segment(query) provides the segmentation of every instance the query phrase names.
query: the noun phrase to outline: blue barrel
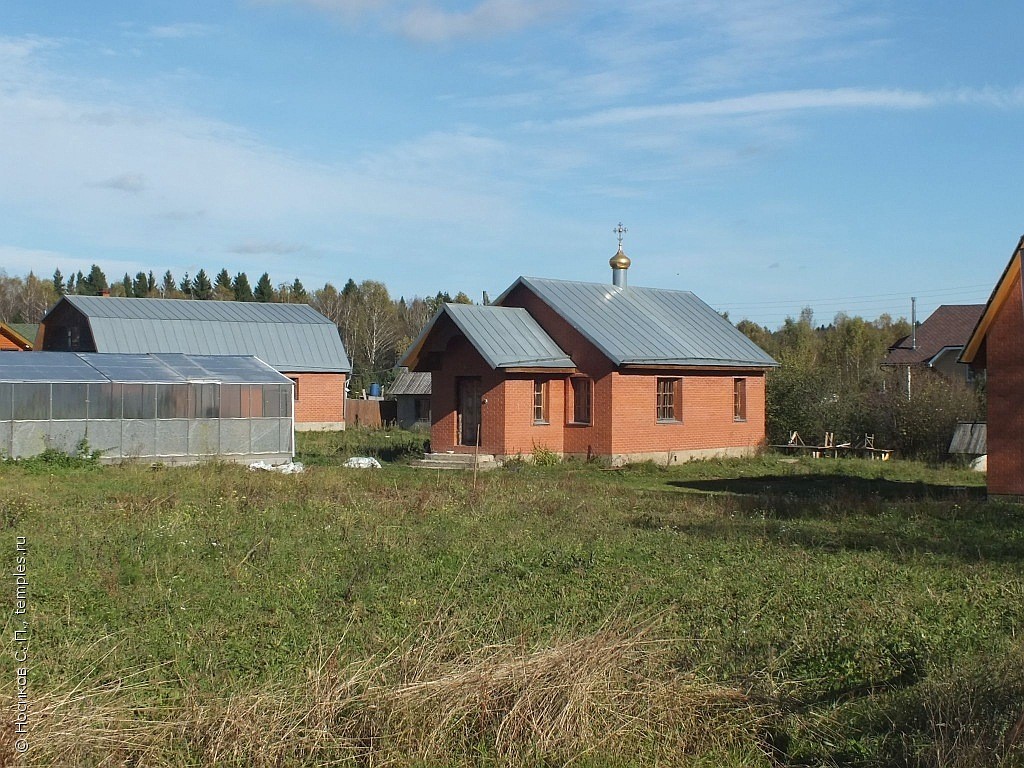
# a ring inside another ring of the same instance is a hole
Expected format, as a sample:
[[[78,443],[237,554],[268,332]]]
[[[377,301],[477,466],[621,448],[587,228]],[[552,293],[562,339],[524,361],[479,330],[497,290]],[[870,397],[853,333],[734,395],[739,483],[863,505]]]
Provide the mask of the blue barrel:
[[[381,385],[378,383],[371,383],[369,386],[369,392],[368,390],[369,397],[381,397]]]

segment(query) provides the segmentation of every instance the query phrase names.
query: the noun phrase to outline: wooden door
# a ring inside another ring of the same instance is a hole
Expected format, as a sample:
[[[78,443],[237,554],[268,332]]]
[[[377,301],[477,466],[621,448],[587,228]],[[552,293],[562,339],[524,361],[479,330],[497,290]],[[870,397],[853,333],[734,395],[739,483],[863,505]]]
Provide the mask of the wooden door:
[[[457,382],[457,404],[459,439],[459,445],[474,446],[478,444],[481,421],[481,407],[482,385],[480,377],[458,377]]]

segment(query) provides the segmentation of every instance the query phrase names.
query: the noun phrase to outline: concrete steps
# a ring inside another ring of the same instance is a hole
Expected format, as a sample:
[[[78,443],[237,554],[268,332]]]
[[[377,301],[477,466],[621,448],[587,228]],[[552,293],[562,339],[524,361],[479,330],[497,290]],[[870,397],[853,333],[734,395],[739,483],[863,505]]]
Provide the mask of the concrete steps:
[[[480,454],[476,456],[472,454],[441,453],[424,454],[424,459],[413,461],[412,466],[420,468],[443,470],[471,470],[475,467],[481,471],[493,469],[499,466],[494,456],[489,454]]]

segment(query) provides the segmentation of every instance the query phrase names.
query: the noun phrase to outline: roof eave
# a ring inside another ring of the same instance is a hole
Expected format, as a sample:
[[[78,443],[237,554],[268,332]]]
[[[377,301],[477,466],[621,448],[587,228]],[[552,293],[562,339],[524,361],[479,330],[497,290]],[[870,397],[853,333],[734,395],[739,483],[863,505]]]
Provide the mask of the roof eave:
[[[628,370],[677,369],[728,370],[759,370],[764,371],[780,367],[779,363],[775,361],[738,361],[703,359],[694,359],[690,360],[631,360],[622,362],[619,367]]]
[[[1022,250],[1024,250],[1024,235],[1019,240],[1016,248],[986,304],[985,308],[959,358],[958,362],[969,364],[973,362],[996,316],[1009,296],[1011,286],[1015,278],[1020,275],[1021,271]]]
[[[20,346],[23,346],[25,350],[32,350],[33,343],[9,325],[10,324],[0,322],[0,327],[12,338],[10,339]]]

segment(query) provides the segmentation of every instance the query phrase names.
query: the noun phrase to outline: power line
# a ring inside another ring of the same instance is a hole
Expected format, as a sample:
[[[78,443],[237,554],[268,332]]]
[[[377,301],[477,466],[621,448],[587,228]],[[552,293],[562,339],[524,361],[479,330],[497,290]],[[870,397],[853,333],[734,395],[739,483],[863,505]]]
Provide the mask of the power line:
[[[818,303],[865,300],[878,300],[898,298],[909,298],[912,292],[897,292],[895,293],[872,294],[858,296],[836,297],[813,299],[802,299],[776,300],[760,302],[736,302],[714,303],[714,305],[722,308],[739,307],[761,307],[805,305]],[[920,297],[947,295],[963,291],[976,291],[982,289],[991,289],[991,283],[980,284],[921,291],[916,290],[912,291],[913,295]]]

